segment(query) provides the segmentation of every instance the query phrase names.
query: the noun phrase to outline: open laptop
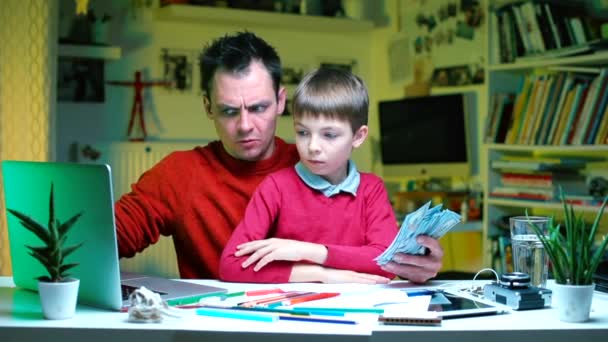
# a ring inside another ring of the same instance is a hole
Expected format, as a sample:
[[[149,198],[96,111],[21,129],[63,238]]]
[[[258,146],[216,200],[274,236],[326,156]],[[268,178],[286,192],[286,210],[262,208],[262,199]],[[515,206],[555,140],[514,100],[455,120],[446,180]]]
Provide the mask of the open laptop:
[[[109,165],[44,162],[12,161],[2,161],[2,174],[6,207],[24,213],[46,227],[48,223],[50,190],[52,182],[54,186],[55,217],[63,222],[80,212],[84,212],[68,235],[68,245],[84,242],[83,246],[68,257],[68,261],[80,263],[70,272],[73,277],[80,279],[79,295],[78,299],[79,303],[115,310],[119,310],[127,304],[129,291],[142,286],[159,293],[164,300],[192,297],[227,292],[222,288],[129,273],[120,274],[115,227],[111,171]],[[47,274],[45,269],[30,255],[24,245],[39,246],[43,243],[32,233],[24,228],[16,218],[5,210],[7,219],[9,240],[14,283],[19,287],[37,291],[37,277]]]

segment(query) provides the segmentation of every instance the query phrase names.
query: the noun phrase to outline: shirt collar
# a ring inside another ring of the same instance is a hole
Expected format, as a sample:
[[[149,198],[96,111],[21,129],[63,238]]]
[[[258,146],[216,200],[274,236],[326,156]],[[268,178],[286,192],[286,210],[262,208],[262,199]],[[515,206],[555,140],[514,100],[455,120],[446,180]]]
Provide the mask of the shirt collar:
[[[296,174],[311,188],[321,191],[327,198],[337,194],[342,191],[350,193],[354,196],[356,196],[356,192],[360,183],[360,174],[356,168],[355,164],[352,160],[348,160],[348,171],[347,176],[340,184],[334,185],[329,182],[320,176],[312,173],[299,161],[295,166]]]

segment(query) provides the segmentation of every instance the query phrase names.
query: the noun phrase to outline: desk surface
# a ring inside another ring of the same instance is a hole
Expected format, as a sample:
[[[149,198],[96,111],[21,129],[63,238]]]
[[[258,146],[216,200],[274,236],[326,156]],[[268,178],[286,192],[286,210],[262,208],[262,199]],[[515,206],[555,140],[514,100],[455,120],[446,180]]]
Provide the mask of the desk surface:
[[[474,341],[485,339],[495,342],[500,341],[516,342],[532,341],[571,342],[576,339],[583,341],[605,341],[608,336],[608,294],[595,292],[590,322],[576,324],[558,321],[556,310],[549,308],[540,310],[520,311],[499,315],[443,320],[441,327],[407,326],[384,326],[371,319],[356,325],[350,325],[278,321],[269,323],[204,317],[189,315],[180,319],[166,319],[161,323],[127,323],[128,314],[106,311],[82,305],[78,307],[75,317],[67,320],[53,321],[43,319],[37,293],[14,288],[11,278],[0,276],[0,341],[24,341],[44,339],[45,341],[76,340],[117,342],[138,340],[153,341],[224,341],[239,339],[250,341],[314,341],[400,341],[418,339],[425,342],[440,341]],[[215,281],[206,280],[197,282],[224,287],[231,291],[269,287],[270,285],[222,283]],[[407,282],[393,282],[389,287],[411,287]],[[277,286],[288,290],[292,284],[284,284]],[[434,286],[440,284],[432,282],[426,285]]]

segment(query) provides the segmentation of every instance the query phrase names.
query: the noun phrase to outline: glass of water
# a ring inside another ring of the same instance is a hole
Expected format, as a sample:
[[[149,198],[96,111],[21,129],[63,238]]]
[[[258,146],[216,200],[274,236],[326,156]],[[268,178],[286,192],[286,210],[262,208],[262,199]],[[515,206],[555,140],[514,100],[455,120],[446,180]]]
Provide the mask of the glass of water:
[[[514,271],[526,273],[530,276],[531,285],[538,287],[546,287],[548,272],[548,258],[541,242],[535,232],[532,226],[533,224],[545,234],[547,233],[551,218],[538,216],[516,216],[510,218],[510,225],[512,252]]]

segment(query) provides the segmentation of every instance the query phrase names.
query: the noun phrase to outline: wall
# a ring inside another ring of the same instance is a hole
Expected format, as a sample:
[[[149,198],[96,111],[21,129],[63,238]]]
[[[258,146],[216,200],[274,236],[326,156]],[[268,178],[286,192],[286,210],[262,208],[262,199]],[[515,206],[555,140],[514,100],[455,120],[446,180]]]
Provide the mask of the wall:
[[[161,48],[177,48],[190,50],[195,56],[210,39],[241,29],[241,26],[163,21],[156,19],[153,8],[140,8],[134,11],[126,6],[122,0],[109,3],[91,1],[96,13],[108,12],[112,15],[111,30],[116,39],[110,42],[122,48],[123,55],[120,60],[107,62],[105,68],[106,80],[131,80],[135,70],[140,69],[147,80],[159,80],[162,74]],[[370,83],[377,68],[372,62],[372,31],[353,33],[317,32],[249,26],[249,30],[258,34],[276,47],[285,65],[305,66],[308,70],[318,66],[321,60],[338,61],[356,59],[355,72]],[[74,142],[83,143],[97,141],[125,141],[128,122],[133,97],[131,88],[105,85],[106,101],[99,104],[62,102],[58,103],[58,160],[69,159],[69,145]],[[185,94],[156,87],[145,90],[146,125],[151,140],[190,140],[211,139],[216,137],[212,124],[204,115],[201,97],[198,90],[198,67],[194,66],[194,90]],[[355,160],[361,169],[370,170],[372,165],[371,150],[368,143],[355,153]],[[278,124],[278,135],[288,140],[293,140],[292,117],[281,117]],[[68,14],[64,19],[68,18],[73,1],[64,1],[62,9]],[[376,123],[375,110],[373,105],[369,122]],[[374,92],[371,88],[372,103],[375,103]],[[136,13],[137,17],[133,18],[131,13]]]

